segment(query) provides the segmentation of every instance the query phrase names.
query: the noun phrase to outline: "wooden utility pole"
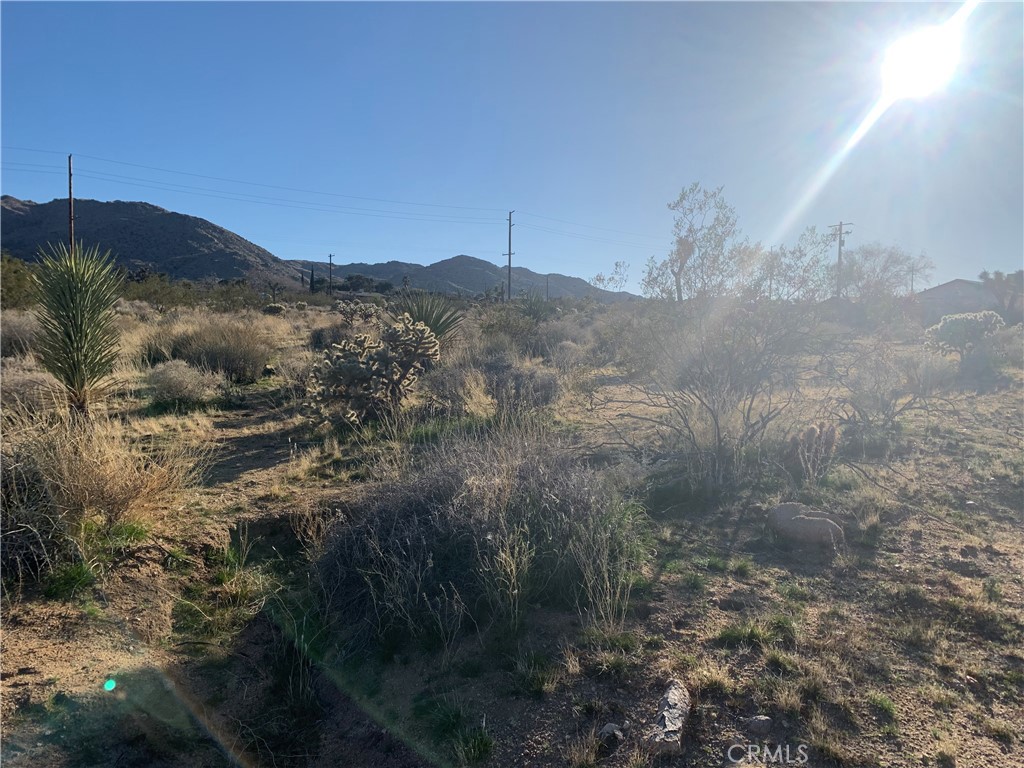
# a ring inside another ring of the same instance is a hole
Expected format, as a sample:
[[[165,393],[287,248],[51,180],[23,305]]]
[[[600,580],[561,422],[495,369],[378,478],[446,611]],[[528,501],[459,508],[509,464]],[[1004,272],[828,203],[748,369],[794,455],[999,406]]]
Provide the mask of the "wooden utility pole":
[[[853,223],[845,223],[841,221],[835,225],[830,225],[830,228],[835,229],[837,233],[838,249],[837,269],[836,280],[836,298],[842,298],[842,250],[844,243],[844,236],[850,234],[850,231],[844,231],[844,226],[853,226]]]
[[[549,275],[546,276],[545,291],[545,301],[549,301]]]
[[[507,290],[506,301],[510,302],[512,297],[512,258],[513,253],[512,248],[512,229],[513,225],[512,220],[512,215],[515,211],[514,210],[509,212],[508,221],[508,253],[506,254],[508,257],[508,261]]]
[[[72,154],[68,155],[68,174],[69,196],[69,241],[72,253],[75,247],[74,226],[73,198],[72,185]]]
[[[333,294],[333,281],[332,277],[333,267],[333,254],[329,254],[329,275],[328,294],[329,296]]]

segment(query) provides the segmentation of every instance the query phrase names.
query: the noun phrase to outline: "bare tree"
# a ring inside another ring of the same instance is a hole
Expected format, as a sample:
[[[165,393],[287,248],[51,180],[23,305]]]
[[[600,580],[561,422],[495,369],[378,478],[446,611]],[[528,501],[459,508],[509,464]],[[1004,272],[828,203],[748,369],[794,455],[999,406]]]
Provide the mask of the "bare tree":
[[[628,282],[628,276],[629,264],[624,261],[616,261],[612,272],[608,276],[603,273],[599,273],[590,280],[592,286],[605,290],[618,292],[623,290]]]

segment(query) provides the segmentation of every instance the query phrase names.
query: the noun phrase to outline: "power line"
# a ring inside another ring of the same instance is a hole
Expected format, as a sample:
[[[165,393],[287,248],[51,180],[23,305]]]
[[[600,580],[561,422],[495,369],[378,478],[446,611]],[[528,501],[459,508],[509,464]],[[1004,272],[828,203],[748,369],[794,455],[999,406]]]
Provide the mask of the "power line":
[[[339,193],[303,189],[215,176],[175,170],[117,160],[84,154],[79,154],[79,158],[86,158],[104,162],[194,177],[273,189],[312,194],[402,205],[496,212],[503,210],[496,208],[470,207],[405,201],[348,195]],[[20,147],[4,146],[3,149],[44,153],[51,154],[65,154],[49,150],[43,150]]]
[[[398,220],[454,224],[496,224],[503,220],[468,217],[444,217],[434,214],[410,212],[406,216],[400,212],[353,208],[349,209],[340,206],[284,200],[274,198],[252,199],[263,197],[244,193],[232,193],[220,194],[215,191],[193,191],[201,188],[157,182],[149,183],[141,183],[152,180],[130,181],[124,179],[135,177],[118,177],[100,172],[84,172],[80,170],[76,173],[80,178],[84,178],[162,191],[277,207],[312,211]],[[51,171],[13,168],[6,170],[25,173],[58,173],[63,175],[65,171]]]
[[[640,249],[648,250],[656,246],[631,243],[577,233],[572,233],[545,227],[519,222],[524,227],[535,230],[589,241],[620,245]]]
[[[520,212],[520,215],[524,215],[570,225],[603,231],[640,237],[654,239],[661,241],[662,238],[646,234],[639,233],[585,224],[526,212]]]

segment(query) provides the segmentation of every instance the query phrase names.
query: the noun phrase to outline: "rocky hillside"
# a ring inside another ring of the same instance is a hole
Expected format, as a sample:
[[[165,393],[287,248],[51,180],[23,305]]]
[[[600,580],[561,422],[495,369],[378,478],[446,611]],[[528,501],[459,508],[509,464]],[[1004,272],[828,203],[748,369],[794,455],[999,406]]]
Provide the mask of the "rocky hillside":
[[[237,235],[204,219],[165,210],[144,202],[75,200],[75,238],[113,252],[119,264],[133,269],[146,268],[174,279],[245,279],[254,284],[271,280],[300,287],[300,275],[308,276],[312,265],[318,278],[327,276],[327,263],[282,259]],[[339,279],[356,274],[402,286],[406,277],[411,288],[472,296],[506,285],[506,268],[466,255],[459,255],[427,266],[403,262],[334,264],[333,275]],[[67,240],[67,199],[60,199],[41,204],[4,195],[0,201],[0,222],[3,250],[26,261],[36,260],[40,245]],[[558,274],[542,275],[521,267],[513,267],[512,293],[517,296],[523,294],[548,295],[552,298],[593,296],[605,302],[628,300],[633,295],[596,289],[580,278]]]
[[[83,199],[75,201],[75,236],[89,245],[99,244],[103,250],[111,249],[119,264],[135,269],[145,267],[157,272],[163,272],[176,279],[232,279],[298,281],[299,277],[295,269],[266,250],[223,228],[201,218],[172,212],[144,202],[104,202]],[[59,199],[40,204],[5,196],[0,201],[0,224],[4,251],[28,261],[35,260],[40,246],[50,242],[61,242],[67,239],[67,201]]]
[[[355,274],[389,282],[400,287],[406,277],[411,287],[446,293],[474,296],[507,284],[507,268],[467,255],[459,255],[427,266],[396,261],[376,264],[359,263],[334,265],[333,274],[336,280]],[[613,292],[597,289],[581,278],[557,274],[543,275],[525,268],[512,266],[512,292],[514,296],[529,294],[544,296],[546,292],[552,298],[593,296],[605,302],[625,301],[635,296],[625,292]],[[312,265],[318,277],[326,275],[326,263],[295,260],[287,262],[300,268],[307,278]]]

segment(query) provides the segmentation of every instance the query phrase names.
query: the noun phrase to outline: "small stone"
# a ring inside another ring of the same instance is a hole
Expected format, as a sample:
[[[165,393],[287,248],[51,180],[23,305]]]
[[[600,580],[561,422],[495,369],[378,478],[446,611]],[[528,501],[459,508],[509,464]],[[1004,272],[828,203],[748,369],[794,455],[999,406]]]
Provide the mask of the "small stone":
[[[749,733],[755,736],[767,736],[771,731],[773,722],[770,717],[762,715],[759,715],[748,718],[746,721],[747,729]]]
[[[624,739],[624,735],[621,727],[615,723],[608,723],[599,730],[598,736],[602,750],[605,754],[609,754],[617,749]]]

